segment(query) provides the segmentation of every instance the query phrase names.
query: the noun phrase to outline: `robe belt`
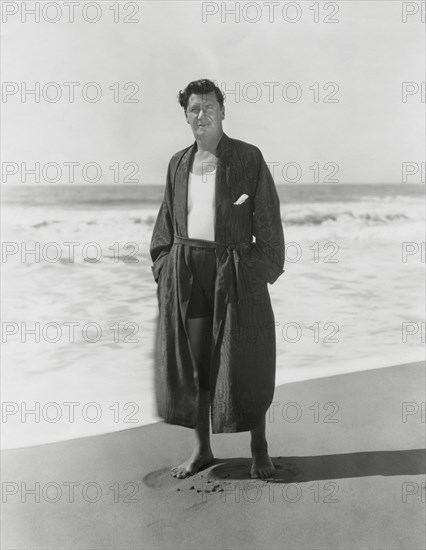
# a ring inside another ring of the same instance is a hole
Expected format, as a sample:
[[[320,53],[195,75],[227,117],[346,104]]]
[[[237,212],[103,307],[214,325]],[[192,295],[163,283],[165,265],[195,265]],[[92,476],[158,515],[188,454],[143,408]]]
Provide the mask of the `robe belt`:
[[[223,262],[225,270],[226,296],[226,303],[230,302],[230,291],[232,279],[231,265],[232,265],[236,276],[236,287],[237,303],[240,304],[239,285],[239,271],[240,253],[241,249],[250,249],[253,241],[250,239],[235,243],[223,243],[221,242],[190,238],[184,237],[174,234],[174,239],[173,243],[204,248],[214,248],[219,262],[222,262],[225,253],[226,255],[225,259]]]

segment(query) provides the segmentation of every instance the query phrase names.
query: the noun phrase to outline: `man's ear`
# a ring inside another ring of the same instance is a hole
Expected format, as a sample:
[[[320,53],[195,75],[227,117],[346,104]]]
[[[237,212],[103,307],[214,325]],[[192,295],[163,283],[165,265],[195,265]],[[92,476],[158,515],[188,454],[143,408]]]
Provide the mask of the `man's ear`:
[[[223,105],[222,110],[222,119],[225,119],[225,108]]]

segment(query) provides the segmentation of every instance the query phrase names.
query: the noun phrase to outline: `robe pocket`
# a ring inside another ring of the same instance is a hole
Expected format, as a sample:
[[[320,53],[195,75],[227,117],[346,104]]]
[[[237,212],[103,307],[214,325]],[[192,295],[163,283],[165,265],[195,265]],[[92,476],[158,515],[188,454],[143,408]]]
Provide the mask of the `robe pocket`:
[[[259,276],[256,272],[251,272],[251,276],[250,278],[252,287],[254,291],[258,291],[267,286],[267,281],[260,277]]]
[[[163,260],[160,267],[159,268],[157,274],[157,281],[156,279],[157,285],[156,290],[159,303],[160,305],[164,296],[168,295],[168,288],[163,283],[166,265],[168,260],[169,254],[163,258],[161,259]]]
[[[249,283],[251,291],[251,299],[254,305],[261,305],[265,298],[265,293],[267,293],[267,283],[262,281],[263,280],[258,279],[256,275],[252,273],[250,277]]]
[[[239,226],[248,231],[251,225],[252,217],[253,212],[251,203],[250,196],[241,204],[237,205],[232,202],[228,210],[230,219],[230,224],[233,226]],[[237,200],[240,195],[234,199]]]
[[[161,274],[169,256],[170,256],[170,253],[169,253],[156,260],[151,268],[154,278],[157,284],[159,283],[160,277]]]
[[[258,254],[255,247],[255,243],[252,243],[251,247],[248,251],[243,251],[241,255],[241,261],[244,265],[248,274],[248,276],[253,283],[254,286],[260,286],[268,284],[267,278],[267,274],[266,267],[256,256],[256,252]]]
[[[236,209],[241,209],[250,205],[251,201],[251,196],[246,193],[239,193],[237,197],[232,201],[232,206]],[[246,194],[247,196],[241,204],[235,204],[241,196],[242,195]]]
[[[255,268],[253,263],[242,260],[242,263],[244,271],[245,272],[252,298],[253,302],[259,301],[260,297],[267,285],[267,281],[260,277]]]

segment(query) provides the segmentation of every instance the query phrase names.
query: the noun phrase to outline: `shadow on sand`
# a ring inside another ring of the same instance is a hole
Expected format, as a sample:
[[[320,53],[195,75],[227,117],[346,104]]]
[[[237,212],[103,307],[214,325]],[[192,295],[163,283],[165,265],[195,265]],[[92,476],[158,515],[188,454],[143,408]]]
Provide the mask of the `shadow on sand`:
[[[269,478],[275,482],[282,483],[292,482],[296,477],[298,482],[304,482],[359,477],[382,476],[418,475],[425,474],[426,464],[426,449],[413,449],[401,451],[379,451],[299,457],[271,457],[276,469],[275,474]],[[210,475],[218,479],[245,479],[249,478],[250,459],[239,458],[217,460],[217,465],[210,466]]]
[[[376,451],[340,454],[298,457],[271,457],[276,469],[275,474],[266,480],[276,483],[285,483],[304,482],[375,476],[389,476],[420,475],[425,474],[426,466],[426,449],[412,449],[400,451]],[[213,480],[218,481],[251,480],[250,474],[251,458],[215,459],[213,463],[184,480],[188,481]],[[163,468],[146,475],[143,480],[148,487],[160,489],[185,481],[171,477],[169,468]]]

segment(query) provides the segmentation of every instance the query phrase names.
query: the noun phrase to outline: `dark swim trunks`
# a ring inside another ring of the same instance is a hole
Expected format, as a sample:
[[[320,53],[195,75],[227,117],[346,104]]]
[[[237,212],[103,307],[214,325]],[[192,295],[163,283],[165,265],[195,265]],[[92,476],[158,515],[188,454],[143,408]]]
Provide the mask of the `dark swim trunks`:
[[[192,291],[188,307],[188,318],[197,318],[213,316],[216,272],[216,254],[214,248],[191,247],[190,252],[190,267],[193,277]]]
[[[190,300],[188,306],[187,314],[189,319],[205,318],[202,337],[203,341],[203,350],[201,359],[198,367],[199,385],[202,390],[210,390],[210,367],[212,336],[212,322],[214,310],[214,302],[216,271],[216,253],[214,248],[204,248],[196,246],[191,246],[189,258],[190,269],[193,276],[192,289]]]

